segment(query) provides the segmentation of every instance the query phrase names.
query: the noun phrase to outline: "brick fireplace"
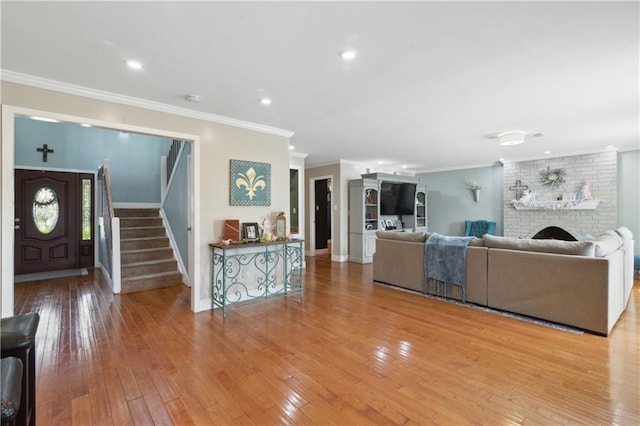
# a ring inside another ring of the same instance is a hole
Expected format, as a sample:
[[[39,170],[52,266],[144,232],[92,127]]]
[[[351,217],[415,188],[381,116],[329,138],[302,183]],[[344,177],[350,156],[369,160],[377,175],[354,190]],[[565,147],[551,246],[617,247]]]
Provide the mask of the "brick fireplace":
[[[503,194],[504,200],[503,215],[505,236],[525,238],[531,238],[538,233],[548,227],[560,227],[579,241],[617,227],[617,152],[610,151],[601,153],[504,164]],[[582,186],[583,182],[588,181],[592,198],[600,201],[594,210],[549,209],[529,210],[516,210],[510,202],[516,198],[516,192],[517,182],[536,192],[536,201],[552,201],[570,194],[576,193]],[[554,189],[540,183],[540,172],[549,168],[566,170],[565,182]]]

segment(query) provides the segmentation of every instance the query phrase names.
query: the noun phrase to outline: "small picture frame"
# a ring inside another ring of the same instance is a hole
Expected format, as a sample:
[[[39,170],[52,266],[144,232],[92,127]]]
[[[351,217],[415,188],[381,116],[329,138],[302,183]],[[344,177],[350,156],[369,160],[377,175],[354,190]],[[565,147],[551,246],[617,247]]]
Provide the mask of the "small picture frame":
[[[380,228],[381,230],[385,230],[386,228],[386,224],[385,220],[380,220]]]
[[[391,219],[387,219],[386,222],[386,228],[389,229],[394,229],[395,227],[392,220]]]
[[[242,223],[243,238],[246,240],[252,242],[260,241],[259,228],[257,223]]]

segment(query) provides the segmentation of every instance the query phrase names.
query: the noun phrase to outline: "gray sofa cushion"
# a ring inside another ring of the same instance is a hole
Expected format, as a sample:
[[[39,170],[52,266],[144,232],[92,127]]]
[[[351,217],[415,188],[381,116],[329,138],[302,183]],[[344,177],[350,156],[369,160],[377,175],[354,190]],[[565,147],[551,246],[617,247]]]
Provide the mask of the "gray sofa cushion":
[[[526,239],[520,239],[508,237],[485,235],[483,238],[485,247],[492,248],[548,253],[557,254],[576,255],[593,257],[596,251],[594,242],[581,242],[550,240]]]
[[[625,243],[629,242],[633,239],[633,235],[631,231],[627,228],[623,226],[619,227],[614,231],[622,238],[624,244]]]
[[[426,242],[427,236],[422,232],[404,232],[382,231],[377,231],[376,234],[377,238],[382,239],[386,239],[402,241],[417,242]]]
[[[613,231],[607,231],[595,238],[595,244],[596,248],[595,253],[596,257],[605,257],[619,248],[623,245],[623,240],[621,236],[617,233]]]

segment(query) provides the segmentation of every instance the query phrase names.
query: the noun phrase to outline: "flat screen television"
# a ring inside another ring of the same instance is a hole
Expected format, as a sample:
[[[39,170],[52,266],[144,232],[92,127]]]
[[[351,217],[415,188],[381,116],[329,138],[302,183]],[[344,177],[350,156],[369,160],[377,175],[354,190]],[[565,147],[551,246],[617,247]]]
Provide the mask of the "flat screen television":
[[[413,215],[415,206],[416,183],[382,182],[380,192],[380,215]]]

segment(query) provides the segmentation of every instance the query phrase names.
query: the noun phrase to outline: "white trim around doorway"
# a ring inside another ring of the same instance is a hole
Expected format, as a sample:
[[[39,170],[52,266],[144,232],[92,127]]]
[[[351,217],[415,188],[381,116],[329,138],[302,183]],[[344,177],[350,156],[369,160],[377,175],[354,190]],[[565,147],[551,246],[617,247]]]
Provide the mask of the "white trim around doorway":
[[[14,315],[14,222],[15,218],[14,203],[15,193],[14,170],[15,116],[35,116],[51,118],[63,122],[83,124],[89,124],[95,127],[107,128],[135,133],[141,133],[176,139],[188,140],[193,142],[193,191],[197,195],[200,185],[199,177],[200,163],[200,136],[132,125],[123,123],[98,120],[90,118],[69,115],[48,111],[43,111],[9,105],[2,105],[2,130],[0,182],[1,182],[2,198],[0,213],[0,262],[1,266],[0,279],[2,283],[1,293],[2,297],[1,314],[2,318]],[[200,246],[200,237],[197,232],[193,232],[192,248],[194,256],[189,262],[191,269],[189,276],[200,277],[200,252],[194,249]],[[191,310],[197,312],[203,309],[204,304],[198,301],[201,284],[195,279],[191,288]],[[194,231],[200,228],[199,202],[198,197],[194,197],[194,216],[193,227]]]

